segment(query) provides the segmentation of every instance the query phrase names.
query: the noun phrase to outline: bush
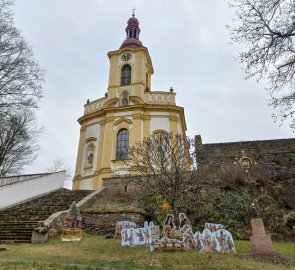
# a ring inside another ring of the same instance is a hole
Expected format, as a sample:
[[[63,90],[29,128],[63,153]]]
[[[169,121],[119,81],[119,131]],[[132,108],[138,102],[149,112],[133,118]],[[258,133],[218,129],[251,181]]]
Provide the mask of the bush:
[[[222,224],[227,227],[237,239],[249,239],[250,235],[250,221],[251,217],[250,208],[253,199],[257,199],[267,232],[271,233],[272,239],[285,240],[292,240],[293,231],[284,225],[283,218],[286,207],[285,200],[286,192],[294,192],[292,186],[293,181],[287,181],[273,182],[270,174],[262,168],[257,166],[247,172],[234,164],[223,164],[219,166],[207,166],[197,170],[198,184],[192,190],[188,188],[190,194],[185,194],[185,196],[190,196],[192,199],[190,203],[177,211],[182,212],[186,212],[192,223],[194,230],[203,230],[205,222],[212,221]],[[154,220],[162,223],[166,213],[161,208],[159,202],[155,197],[149,197],[145,199],[146,211],[150,213]],[[293,201],[287,201],[292,205]]]

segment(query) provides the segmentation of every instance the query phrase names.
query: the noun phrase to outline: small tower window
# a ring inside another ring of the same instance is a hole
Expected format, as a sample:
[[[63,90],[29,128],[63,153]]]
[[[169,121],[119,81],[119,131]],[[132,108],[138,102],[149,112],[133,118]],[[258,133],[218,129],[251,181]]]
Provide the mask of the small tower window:
[[[129,33],[128,38],[131,38],[132,36],[132,30],[134,29],[129,29]]]
[[[129,65],[125,65],[122,67],[121,74],[121,85],[127,85],[131,84],[131,66]]]
[[[116,159],[118,160],[127,159],[128,157],[129,138],[129,133],[127,129],[122,129],[118,132],[117,137],[116,155]]]

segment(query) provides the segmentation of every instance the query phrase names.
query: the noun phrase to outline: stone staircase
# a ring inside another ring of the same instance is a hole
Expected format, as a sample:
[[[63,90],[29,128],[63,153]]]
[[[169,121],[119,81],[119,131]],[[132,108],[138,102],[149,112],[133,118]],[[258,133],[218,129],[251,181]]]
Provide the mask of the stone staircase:
[[[19,204],[1,211],[0,212],[0,243],[26,242],[30,242],[33,229],[37,222],[45,220],[52,214],[59,211],[63,211],[68,209],[73,201],[79,201],[92,192],[88,190],[77,190],[73,191],[62,188],[58,190],[32,200],[26,202],[22,204]]]

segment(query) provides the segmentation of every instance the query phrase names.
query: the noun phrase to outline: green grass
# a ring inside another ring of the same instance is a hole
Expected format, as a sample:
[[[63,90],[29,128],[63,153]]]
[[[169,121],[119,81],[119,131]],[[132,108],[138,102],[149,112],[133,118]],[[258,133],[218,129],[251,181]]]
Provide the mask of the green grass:
[[[85,233],[81,242],[62,242],[59,237],[52,238],[48,243],[40,244],[18,244],[6,245],[7,251],[0,252],[0,269],[15,269],[19,270],[24,269],[29,269],[44,270],[51,269],[55,270],[64,269],[68,270],[75,269],[270,269],[295,269],[295,243],[274,243],[274,251],[288,256],[294,261],[287,266],[262,263],[242,259],[238,256],[221,254],[200,254],[196,251],[191,251],[176,253],[164,253],[150,252],[148,247],[120,247],[120,240],[106,239],[102,236],[98,236]],[[239,254],[251,251],[249,241],[235,241],[236,247]]]

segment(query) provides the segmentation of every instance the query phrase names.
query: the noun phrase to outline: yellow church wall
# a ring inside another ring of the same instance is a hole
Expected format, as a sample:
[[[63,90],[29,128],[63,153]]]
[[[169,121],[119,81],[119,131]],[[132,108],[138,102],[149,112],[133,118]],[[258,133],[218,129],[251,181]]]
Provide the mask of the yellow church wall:
[[[82,158],[83,154],[82,154],[84,150],[85,140],[85,134],[86,128],[82,126],[80,130],[80,136],[78,149],[76,165],[75,174],[75,176],[73,180],[73,189],[79,189],[79,185],[80,183],[79,179],[81,178]]]
[[[82,161],[82,165],[86,158],[85,153],[87,145],[87,138],[96,136],[96,149],[93,168],[89,169],[81,166],[81,170],[80,179],[74,184],[74,188],[87,189],[92,185],[93,190],[101,187],[103,178],[126,173],[123,162],[116,160],[116,144],[117,134],[120,129],[125,128],[129,130],[129,143],[131,145],[140,140],[145,136],[149,136],[156,130],[165,130],[168,132],[172,131],[176,133],[180,131],[186,132],[181,128],[185,126],[185,122],[182,116],[182,108],[176,106],[170,105],[168,111],[166,106],[159,104],[143,104],[143,105],[124,107],[114,107],[110,108],[105,111],[105,117],[96,118],[92,116],[90,121],[87,120],[87,114],[82,121],[90,124],[81,130],[81,135],[80,142],[82,146],[84,141],[84,146],[82,158],[76,158]],[[104,118],[107,120],[102,120]]]
[[[111,90],[117,87],[119,74],[118,73],[118,67],[117,69],[118,63],[118,58],[116,57],[110,57],[110,63],[109,80],[108,89],[109,97],[115,97],[115,93]]]
[[[127,117],[128,119],[133,115],[133,111],[122,111],[118,112],[115,112],[114,115],[116,118],[114,119],[118,120],[122,118],[123,117]]]
[[[148,137],[150,134],[150,120],[151,118],[149,110],[148,112],[147,110],[143,117],[143,137]]]
[[[110,163],[112,156],[112,136],[113,130],[112,132],[113,126],[113,120],[111,119],[107,119],[105,125],[105,134],[103,144],[103,151],[102,164],[101,168],[103,169],[107,169],[110,168]]]
[[[95,123],[91,123],[87,125],[86,129],[85,140],[89,139],[87,138],[93,137],[97,139],[98,138],[99,130],[100,127],[98,121],[93,122]]]
[[[96,173],[102,167],[102,163],[103,155],[104,145],[103,145],[105,134],[105,120],[101,120],[103,121],[100,121],[99,140],[98,139],[99,150],[97,154],[98,156],[97,155],[96,169]],[[97,181],[94,182],[94,189],[97,189],[99,187],[98,180],[97,178]]]
[[[143,115],[141,111],[140,110],[136,110],[135,112],[134,110],[133,119],[134,123],[133,136],[132,140],[130,140],[130,141],[132,145],[136,143],[135,142],[142,140],[142,115]]]
[[[93,178],[87,178],[89,179],[85,179],[80,181],[80,185],[79,188],[85,190],[92,190],[93,188]]]
[[[99,150],[99,147],[98,142],[99,138],[98,136],[100,127],[98,123],[96,122],[95,124],[91,124],[85,127],[84,146],[82,157],[82,165],[81,169],[80,174],[82,177],[84,176],[93,174],[95,170],[96,166],[97,154]],[[91,165],[87,163],[87,157],[89,153],[90,155],[89,149],[93,147],[93,157],[93,161]]]
[[[177,126],[177,133],[181,134],[183,131],[182,132],[180,121],[178,121]]]
[[[167,130],[165,131],[170,132],[170,124],[168,116],[164,117],[161,117],[151,116],[150,129],[150,134],[153,134],[154,131],[158,129]]]

